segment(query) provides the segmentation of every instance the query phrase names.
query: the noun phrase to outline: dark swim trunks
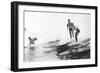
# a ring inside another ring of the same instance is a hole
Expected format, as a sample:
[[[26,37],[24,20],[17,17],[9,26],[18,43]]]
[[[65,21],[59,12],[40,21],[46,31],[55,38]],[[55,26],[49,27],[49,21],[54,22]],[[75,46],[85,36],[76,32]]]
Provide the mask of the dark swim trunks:
[[[73,31],[73,28],[69,28],[70,31]]]

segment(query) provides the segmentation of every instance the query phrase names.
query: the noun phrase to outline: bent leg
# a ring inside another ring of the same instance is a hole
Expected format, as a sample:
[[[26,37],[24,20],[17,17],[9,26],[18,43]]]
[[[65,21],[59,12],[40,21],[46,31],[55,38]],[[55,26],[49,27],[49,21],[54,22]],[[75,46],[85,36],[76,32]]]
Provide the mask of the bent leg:
[[[76,43],[78,40],[78,33],[76,31],[75,36]]]

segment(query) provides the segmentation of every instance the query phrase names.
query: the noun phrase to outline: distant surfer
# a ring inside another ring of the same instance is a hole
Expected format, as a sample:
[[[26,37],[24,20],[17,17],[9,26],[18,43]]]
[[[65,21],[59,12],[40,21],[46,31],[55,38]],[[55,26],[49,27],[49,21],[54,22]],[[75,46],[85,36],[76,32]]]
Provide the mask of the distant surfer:
[[[69,30],[70,38],[73,38],[74,36],[74,23],[71,22],[69,18],[68,20],[67,29]]]
[[[38,38],[33,38],[33,39],[30,37],[28,37],[29,41],[29,45],[34,44],[36,43],[34,43],[37,39]]]

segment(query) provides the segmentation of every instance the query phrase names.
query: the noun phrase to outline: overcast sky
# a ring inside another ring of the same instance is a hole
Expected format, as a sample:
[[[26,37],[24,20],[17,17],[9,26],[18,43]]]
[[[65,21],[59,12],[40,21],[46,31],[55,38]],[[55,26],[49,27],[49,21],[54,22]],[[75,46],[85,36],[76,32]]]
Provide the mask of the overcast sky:
[[[69,34],[67,28],[67,26],[66,26],[68,22],[68,21],[66,20],[71,19],[71,23],[72,22],[77,26],[81,29],[80,30],[79,39],[83,39],[91,37],[90,36],[90,30],[91,32],[90,27],[91,23],[90,22],[91,19],[90,18],[91,15],[87,14],[79,14],[63,13],[54,13],[38,12],[25,12],[25,23],[24,27],[29,31],[25,31],[25,38],[26,42],[28,42],[27,37],[29,36],[33,37],[37,37],[37,42],[36,42],[37,44],[44,43],[51,41],[54,41],[59,39],[60,40],[63,42],[68,40],[69,38]]]

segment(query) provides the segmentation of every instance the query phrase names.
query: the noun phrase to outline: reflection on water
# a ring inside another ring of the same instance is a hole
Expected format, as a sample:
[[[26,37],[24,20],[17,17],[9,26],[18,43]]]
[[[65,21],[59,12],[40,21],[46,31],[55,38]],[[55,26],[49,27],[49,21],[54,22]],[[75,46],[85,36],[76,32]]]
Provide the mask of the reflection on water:
[[[27,62],[42,61],[48,61],[61,60],[65,60],[80,59],[86,59],[90,58],[90,39],[85,39],[85,40],[77,42],[78,43],[72,42],[68,42],[64,44],[59,44],[58,42],[60,41],[56,40],[58,41],[49,42],[45,44],[37,45],[32,45],[25,48],[24,49],[24,61]]]
[[[58,58],[57,54],[56,56],[57,52],[57,51],[53,49],[55,48],[45,48],[41,46],[37,47],[34,48],[36,49],[32,49],[28,48],[30,49],[26,48],[25,51],[27,51],[25,54],[25,61],[45,61],[56,60],[60,60],[60,58]]]

